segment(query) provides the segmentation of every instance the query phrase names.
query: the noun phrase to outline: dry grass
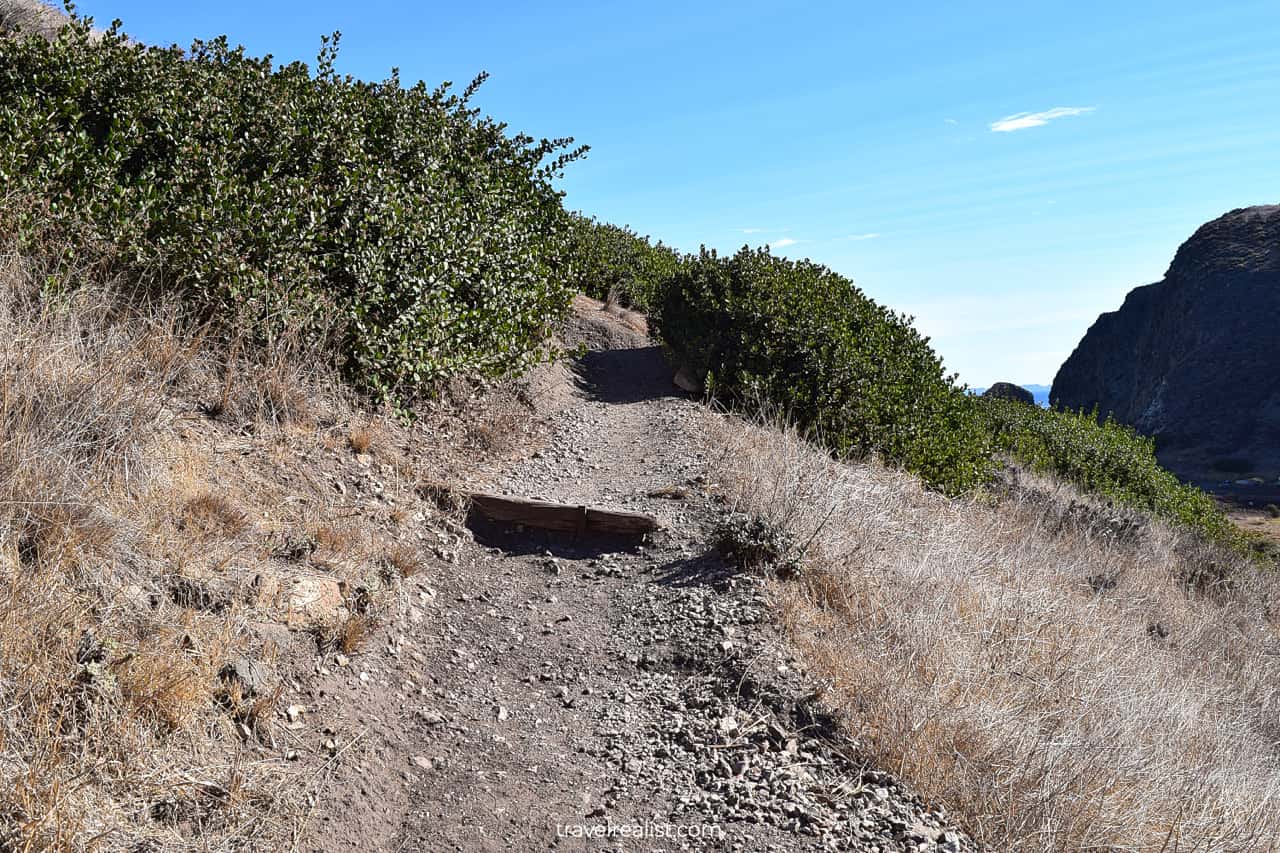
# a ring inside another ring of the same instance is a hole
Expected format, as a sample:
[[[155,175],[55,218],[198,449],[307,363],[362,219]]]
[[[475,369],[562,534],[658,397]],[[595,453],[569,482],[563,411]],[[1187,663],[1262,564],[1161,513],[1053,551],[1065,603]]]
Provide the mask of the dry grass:
[[[351,614],[337,628],[335,636],[335,644],[343,653],[352,654],[359,650],[376,627],[376,620],[366,614]]]
[[[337,383],[332,363],[316,347],[304,345],[296,336],[286,335],[268,350],[244,345],[238,338],[216,348],[221,358],[198,360],[202,375],[193,378],[191,383],[203,388],[199,408],[211,418],[231,422],[251,422],[259,426],[312,426],[322,420],[332,421],[337,415],[336,409],[348,401]]]
[[[376,437],[376,432],[374,427],[370,426],[363,426],[361,427],[353,427],[348,437],[348,444],[352,451],[358,454],[368,454],[375,443]]]
[[[48,251],[18,251],[6,239],[18,202],[0,199],[0,851],[53,849],[164,850],[290,849],[308,811],[307,798],[327,765],[321,752],[290,756],[273,723],[286,669],[309,670],[320,643],[350,652],[364,645],[408,604],[403,579],[430,569],[422,541],[445,535],[465,505],[454,485],[460,477],[479,479],[495,458],[475,446],[506,447],[505,429],[521,434],[532,428],[518,384],[487,386],[460,382],[409,427],[366,405],[343,386],[324,352],[287,337],[258,348],[211,326],[194,324],[175,304],[148,302],[140,283],[111,280],[107,255],[81,251],[85,266],[74,266],[50,236]],[[293,611],[289,597],[299,577],[332,577],[346,599],[331,623],[282,625]],[[224,673],[241,658],[275,667],[252,693]],[[414,488],[421,481],[438,484],[438,492]],[[483,425],[495,432],[477,441]]]
[[[317,550],[336,555],[342,555],[349,554],[363,544],[363,531],[353,525],[340,525],[329,523],[325,523],[316,526],[313,530],[312,536],[317,546]]]
[[[623,302],[623,294],[615,287],[609,290],[604,301],[600,305],[600,310],[617,318],[636,331],[646,334],[648,333],[648,322],[646,317],[643,313],[627,307]]]
[[[425,562],[420,548],[406,543],[399,543],[388,550],[383,557],[388,568],[403,578],[409,578],[422,572]]]
[[[0,247],[0,650],[0,850],[124,849],[147,843],[148,849],[217,848],[247,839],[269,845],[288,836],[289,810],[300,810],[304,790],[286,784],[278,766],[246,750],[232,718],[217,701],[218,671],[232,655],[247,651],[251,640],[239,604],[206,608],[178,604],[188,586],[200,598],[253,527],[235,497],[198,475],[179,451],[177,396],[205,390],[220,361],[173,306],[127,304],[95,269],[74,269]],[[60,297],[39,288],[52,277],[66,285]],[[189,569],[202,580],[182,578]]]
[[[233,501],[223,495],[205,492],[187,501],[182,510],[182,523],[186,529],[190,529],[205,535],[218,535],[228,537],[235,537],[245,532],[249,525],[246,515]]]
[[[1223,851],[1277,849],[1280,839],[1280,640],[1274,618],[1280,599],[1280,580],[1156,524],[1130,524],[1060,484],[1026,477],[997,504],[951,501],[926,491],[913,478],[873,465],[840,466],[791,434],[725,421],[715,434],[721,449],[718,476],[733,506],[790,533],[804,548],[801,579],[774,587],[788,633],[815,674],[831,683],[825,698],[839,711],[872,760],[898,774],[992,849],[1028,851],[1125,850]]]
[[[689,498],[689,491],[686,487],[674,484],[655,489],[648,492],[647,496],[651,498],[674,500],[685,500]]]

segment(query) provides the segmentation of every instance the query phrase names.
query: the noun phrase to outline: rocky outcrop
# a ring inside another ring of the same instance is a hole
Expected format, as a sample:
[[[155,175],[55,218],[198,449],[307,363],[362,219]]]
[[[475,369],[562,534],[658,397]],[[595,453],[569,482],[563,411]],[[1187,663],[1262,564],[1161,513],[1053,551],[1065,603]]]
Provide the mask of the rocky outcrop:
[[[66,15],[57,9],[39,0],[0,0],[0,33],[18,30],[28,33],[36,33],[51,39],[67,21]]]
[[[1157,453],[1162,463],[1186,478],[1209,478],[1246,472],[1273,476],[1280,471],[1280,250],[1280,204],[1237,209],[1199,228],[1179,249],[1162,281],[1131,290],[1120,309],[1100,316],[1059,371],[1052,386],[1051,401],[1072,409],[1093,407],[1156,438]]]
[[[1024,403],[1032,406],[1036,405],[1035,398],[1032,392],[1020,386],[1006,382],[997,382],[983,392],[982,397],[1011,400]]]

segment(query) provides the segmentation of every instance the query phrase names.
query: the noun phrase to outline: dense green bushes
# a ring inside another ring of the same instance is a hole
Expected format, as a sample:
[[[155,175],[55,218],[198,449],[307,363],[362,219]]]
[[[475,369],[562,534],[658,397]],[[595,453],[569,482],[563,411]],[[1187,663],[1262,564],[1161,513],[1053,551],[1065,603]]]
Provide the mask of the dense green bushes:
[[[332,335],[357,380],[384,397],[407,401],[442,378],[459,373],[498,375],[520,370],[541,356],[550,324],[565,312],[570,297],[569,222],[550,180],[579,153],[566,151],[570,140],[535,141],[481,116],[467,103],[479,80],[459,96],[421,84],[405,90],[395,75],[383,83],[365,83],[333,72],[337,40],[327,40],[314,74],[301,63],[278,68],[220,40],[195,44],[189,53],[132,44],[114,29],[98,39],[78,20],[51,43],[39,38],[0,41],[0,196],[34,202],[22,226],[28,236],[56,227],[77,245],[109,244],[120,260],[183,292],[213,315],[233,319],[265,338],[289,326],[312,336]]]
[[[1055,411],[1005,400],[974,398],[981,409],[997,448],[1036,470],[1057,474],[1087,491],[1191,527],[1215,541],[1234,542],[1241,538],[1238,529],[1227,519],[1213,499],[1195,487],[1184,484],[1157,463],[1152,440],[1109,418],[1100,422],[1096,413]]]
[[[876,304],[845,278],[820,265],[776,258],[766,250],[744,249],[731,258],[704,251],[678,269],[654,319],[657,330],[689,370],[706,377],[709,388],[722,402],[776,405],[838,454],[876,453],[919,474],[932,485],[956,494],[984,483],[992,469],[988,438],[970,401],[943,372],[939,359],[906,319]]]
[[[619,227],[580,215],[573,215],[572,250],[576,289],[601,301],[615,295],[628,305],[647,312],[658,307],[667,287],[680,268],[683,259],[680,254],[659,242],[654,244],[625,227]]]
[[[874,452],[949,493],[968,492],[987,483],[1004,453],[1035,469],[1062,476],[1086,491],[1196,529],[1211,540],[1239,545],[1239,533],[1208,495],[1182,483],[1156,461],[1152,441],[1123,426],[1083,413],[1056,412],[1009,401],[972,397],[944,374],[940,361],[909,320],[876,304],[845,278],[820,265],[775,258],[765,250],[744,249],[729,259],[707,251],[685,260],[653,297],[655,328],[685,367],[706,379],[709,389],[719,400],[737,405],[777,407],[839,455]]]

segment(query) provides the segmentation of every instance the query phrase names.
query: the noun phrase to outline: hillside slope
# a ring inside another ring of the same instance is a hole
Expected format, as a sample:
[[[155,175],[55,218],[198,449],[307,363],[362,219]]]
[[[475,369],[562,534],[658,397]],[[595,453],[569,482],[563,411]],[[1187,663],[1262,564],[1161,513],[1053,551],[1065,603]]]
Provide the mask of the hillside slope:
[[[339,730],[355,741],[316,810],[325,829],[310,836],[318,849],[336,850],[359,841],[412,850],[541,848],[583,833],[685,827],[708,835],[660,841],[613,836],[609,849],[802,849],[969,850],[971,837],[1000,850],[1160,849],[1172,833],[1189,849],[1271,849],[1280,837],[1269,803],[1276,793],[1272,684],[1278,640],[1267,609],[1280,593],[1276,578],[1183,532],[1085,497],[1060,482],[1012,470],[996,505],[930,493],[917,479],[871,463],[839,464],[788,432],[713,413],[678,394],[659,351],[635,328],[580,298],[566,340],[588,347],[574,367],[574,394],[553,393],[536,440],[483,477],[484,486],[533,497],[645,511],[661,519],[663,531],[639,547],[474,524],[456,563],[435,574],[418,609],[323,683],[327,700],[352,709]]]
[[[292,699],[335,711],[339,736],[353,740],[317,809],[308,847],[334,852],[358,845],[404,850],[542,849],[612,827],[615,835],[594,842],[610,849],[804,850],[821,841],[829,849],[968,850],[963,838],[885,775],[865,769],[851,742],[838,733],[770,616],[762,580],[726,562],[709,543],[725,510],[707,477],[714,446],[705,429],[705,411],[675,388],[662,354],[637,328],[581,298],[565,339],[589,348],[574,368],[572,390],[549,383],[541,392],[554,400],[536,443],[486,477],[488,488],[520,495],[652,513],[664,527],[649,543],[597,540],[499,527],[475,520],[457,559],[424,577],[411,611],[361,653]]]
[[[487,390],[459,382],[409,428],[351,399],[308,352],[253,353],[204,336],[163,306],[133,309],[86,285],[64,300],[36,297],[48,271],[6,255],[0,484],[4,489],[0,644],[4,846],[19,849],[111,849],[496,850],[550,847],[809,850],[820,838],[836,849],[970,850],[969,837],[997,850],[1155,849],[1175,831],[1191,849],[1267,847],[1280,836],[1274,824],[1276,633],[1268,613],[1280,596],[1276,578],[1195,538],[1035,476],[1017,475],[981,500],[947,498],[876,462],[839,463],[784,430],[752,426],[676,394],[668,367],[636,318],[578,299],[563,342],[586,345],[581,358]],[[664,526],[649,542],[592,541],[490,526],[464,514],[458,496],[477,488],[651,512]]]

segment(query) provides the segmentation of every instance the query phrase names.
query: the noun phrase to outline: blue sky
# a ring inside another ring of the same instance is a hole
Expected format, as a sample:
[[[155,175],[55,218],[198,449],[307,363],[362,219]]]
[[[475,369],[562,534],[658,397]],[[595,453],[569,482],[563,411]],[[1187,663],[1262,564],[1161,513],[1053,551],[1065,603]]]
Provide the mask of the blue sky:
[[[282,61],[314,58],[321,33],[344,32],[340,71],[378,80],[397,65],[408,82],[453,80],[461,87],[482,69],[492,73],[476,104],[517,129],[539,136],[572,135],[593,149],[563,180],[568,205],[691,250],[703,244],[725,251],[765,242],[789,257],[810,257],[850,276],[879,301],[914,316],[950,368],[971,384],[1048,382],[1097,314],[1117,307],[1129,288],[1161,278],[1177,246],[1201,223],[1232,208],[1280,200],[1280,5],[1272,2],[844,3],[413,3],[384,0],[184,4],[149,0],[87,0],[79,8],[104,23],[117,16],[143,42],[169,43],[222,34]]]

